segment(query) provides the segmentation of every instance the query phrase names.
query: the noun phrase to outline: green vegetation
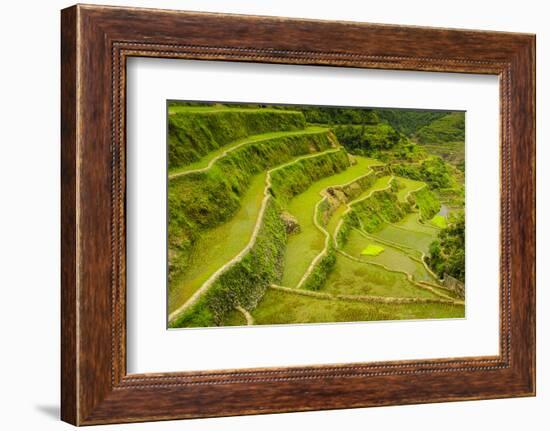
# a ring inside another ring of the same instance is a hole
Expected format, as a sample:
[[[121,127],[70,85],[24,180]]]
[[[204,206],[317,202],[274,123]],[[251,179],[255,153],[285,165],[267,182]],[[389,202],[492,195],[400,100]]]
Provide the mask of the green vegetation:
[[[302,135],[324,134],[328,129],[315,126],[311,126],[302,130],[264,133],[262,134],[249,136],[245,138],[233,141],[228,144],[208,153],[202,158],[197,161],[178,168],[169,169],[169,176],[174,177],[188,173],[188,172],[203,169],[207,169],[209,165],[225,155],[248,144],[272,141],[279,139],[290,138]]]
[[[243,205],[242,197],[250,187],[254,177],[265,170],[290,161],[298,156],[317,152],[327,149],[332,145],[326,132],[312,134],[278,137],[272,140],[251,143],[236,150],[221,159],[206,171],[196,172],[170,179],[168,191],[168,209],[169,215],[168,232],[170,279],[187,268],[194,245],[204,232],[230,220]],[[339,156],[339,163],[343,164],[347,161],[347,157]],[[261,194],[259,190],[256,196]]]
[[[430,252],[427,261],[430,267],[441,277],[447,274],[463,282],[465,281],[465,221],[464,212],[459,212],[449,220],[449,225],[440,232],[436,241],[431,243],[429,251]]]
[[[305,106],[299,108],[304,115],[308,123],[315,124],[337,125],[338,124],[377,124],[379,121],[377,114],[373,110],[358,108],[343,108],[327,107]],[[295,109],[297,108],[292,106],[287,109]]]
[[[445,217],[441,215],[437,214],[439,215],[435,215],[430,221],[433,225],[441,229],[444,229],[447,225],[447,221]]]
[[[416,205],[420,211],[420,219],[423,221],[428,221],[432,219],[439,211],[441,206],[439,201],[435,193],[426,188],[424,188],[412,193]]]
[[[465,138],[465,112],[454,112],[438,119],[423,127],[416,132],[415,136],[419,143],[424,144],[428,144],[452,142],[464,142]]]
[[[377,256],[381,254],[384,250],[384,247],[376,244],[368,244],[361,252],[360,254],[364,256]]]
[[[376,150],[386,150],[394,147],[404,138],[388,124],[380,123],[373,125],[361,125],[363,126],[347,125],[337,126],[334,130],[339,142],[349,151],[356,154],[363,154],[367,155]]]
[[[238,104],[170,102],[168,108],[168,240],[169,280],[168,299],[169,327],[193,327],[256,324],[325,322],[464,317],[464,305],[449,289],[447,278],[464,279],[464,174],[442,154],[445,144],[454,157],[452,146],[461,141],[451,129],[461,128],[457,113],[429,111]],[[441,141],[429,142],[427,136],[445,136]]]
[[[393,128],[409,137],[413,136],[418,130],[451,113],[447,111],[408,110],[410,109],[377,109],[376,112],[381,120],[391,125]]]
[[[465,151],[465,112],[455,112],[442,117],[423,127],[417,131],[413,139],[417,140],[425,150],[432,154],[439,156],[456,166],[464,173]]]
[[[201,235],[197,235],[192,251],[187,257],[185,270],[176,271],[175,265],[182,265],[183,255],[177,255],[172,249],[173,256],[169,258],[170,266],[170,280],[168,294],[168,310],[172,311],[181,305],[193,295],[207,279],[228,261],[237,255],[250,241],[260,211],[264,193],[266,174],[262,173],[254,177],[249,188],[241,199],[241,206],[235,215],[227,222],[205,231]],[[179,261],[175,259],[179,256]]]
[[[251,135],[276,131],[304,129],[306,121],[300,112],[286,111],[262,110],[234,110],[226,109],[218,110],[214,109],[178,111],[176,107],[170,107],[168,119],[168,138],[169,144],[168,163],[169,169],[181,167],[196,161],[208,153],[234,141],[245,138]]]
[[[421,319],[432,318],[464,318],[464,305],[433,303],[387,304],[383,303],[320,299],[268,289],[261,302],[254,312],[255,324],[279,324],[344,322]]]
[[[439,189],[448,188],[453,186],[455,181],[453,177],[454,173],[451,167],[438,157],[430,157],[419,163],[397,163],[391,165],[392,171],[397,175],[419,181],[426,182],[430,188],[438,190]]]
[[[396,194],[388,190],[374,193],[371,198],[359,202],[354,205],[354,212],[363,230],[370,233],[377,231],[388,222],[394,222],[402,219],[410,207],[409,204],[398,201]]]
[[[173,327],[196,327],[220,325],[238,304],[244,308],[254,308],[258,303],[271,283],[277,283],[281,276],[286,234],[276,203],[271,198],[266,209],[266,214],[254,246],[243,259],[231,267],[218,278],[210,290],[203,295],[196,304],[170,324]]]

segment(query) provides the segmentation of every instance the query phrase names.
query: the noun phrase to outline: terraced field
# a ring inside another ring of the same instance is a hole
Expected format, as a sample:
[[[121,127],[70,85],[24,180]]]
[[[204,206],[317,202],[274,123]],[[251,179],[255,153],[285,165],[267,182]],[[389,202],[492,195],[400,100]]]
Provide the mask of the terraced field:
[[[340,143],[330,126],[309,125],[300,110],[232,107],[227,105],[197,106],[174,105],[169,107],[168,231],[169,255],[168,321],[170,327],[217,326],[261,324],[306,323],[464,317],[464,302],[452,291],[447,289],[425,262],[431,246],[447,223],[447,216],[426,182],[395,175],[390,165],[378,159],[350,153]]]

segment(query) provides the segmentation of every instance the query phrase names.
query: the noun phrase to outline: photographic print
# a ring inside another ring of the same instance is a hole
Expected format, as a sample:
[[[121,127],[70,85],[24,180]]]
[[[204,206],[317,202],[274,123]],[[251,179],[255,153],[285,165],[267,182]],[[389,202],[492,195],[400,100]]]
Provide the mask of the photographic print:
[[[168,215],[168,328],[323,323],[452,318],[465,318],[465,111],[203,102],[167,101]]]

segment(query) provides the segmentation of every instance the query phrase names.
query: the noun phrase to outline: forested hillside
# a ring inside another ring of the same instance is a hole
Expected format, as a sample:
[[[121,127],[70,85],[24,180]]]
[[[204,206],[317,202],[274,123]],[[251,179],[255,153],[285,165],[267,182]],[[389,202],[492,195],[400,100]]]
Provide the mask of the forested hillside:
[[[376,112],[380,120],[389,124],[398,131],[409,137],[413,136],[418,130],[451,113],[448,111],[435,111],[419,110],[397,109],[377,109]]]

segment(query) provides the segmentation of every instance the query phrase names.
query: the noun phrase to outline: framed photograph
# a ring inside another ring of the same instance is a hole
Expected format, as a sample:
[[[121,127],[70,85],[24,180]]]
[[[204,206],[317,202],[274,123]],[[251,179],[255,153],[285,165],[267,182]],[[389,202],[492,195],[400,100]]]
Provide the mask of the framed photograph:
[[[528,396],[535,393],[535,35],[81,5],[62,10],[62,155],[62,420],[82,425]]]

